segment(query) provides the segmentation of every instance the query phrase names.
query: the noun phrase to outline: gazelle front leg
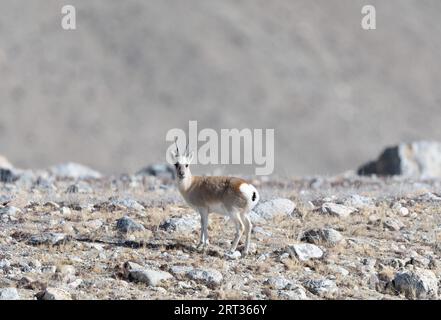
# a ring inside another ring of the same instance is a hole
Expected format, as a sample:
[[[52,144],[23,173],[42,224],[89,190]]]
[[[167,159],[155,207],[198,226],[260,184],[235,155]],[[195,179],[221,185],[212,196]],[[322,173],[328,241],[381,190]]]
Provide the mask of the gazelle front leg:
[[[198,245],[198,248],[202,247],[205,248],[209,245],[208,234],[208,210],[203,208],[198,210],[201,218],[201,226],[200,237],[200,241]]]
[[[236,211],[231,213],[231,217],[233,221],[235,224],[236,232],[235,237],[232,243],[230,250],[231,253],[235,252],[238,244],[242,236],[245,229],[244,223],[242,221],[239,212]]]

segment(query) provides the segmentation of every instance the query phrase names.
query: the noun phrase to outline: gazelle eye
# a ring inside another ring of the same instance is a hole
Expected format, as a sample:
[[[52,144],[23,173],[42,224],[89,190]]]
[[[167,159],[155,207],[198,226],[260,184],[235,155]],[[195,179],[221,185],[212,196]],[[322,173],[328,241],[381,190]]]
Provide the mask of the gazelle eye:
[[[175,167],[178,168],[179,163],[175,163]]]
[[[187,169],[188,165],[188,164],[186,164],[185,166]]]

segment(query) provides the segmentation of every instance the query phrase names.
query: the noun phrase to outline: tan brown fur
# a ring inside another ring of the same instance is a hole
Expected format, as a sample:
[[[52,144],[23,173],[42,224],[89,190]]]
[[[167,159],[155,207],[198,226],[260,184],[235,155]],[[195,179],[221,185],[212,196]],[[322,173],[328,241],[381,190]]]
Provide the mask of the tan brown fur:
[[[185,199],[193,205],[200,207],[204,206],[206,204],[211,204],[221,202],[228,208],[235,206],[244,207],[248,203],[242,192],[240,192],[240,187],[243,183],[247,183],[246,181],[240,178],[220,176],[193,176],[190,187],[186,191]]]

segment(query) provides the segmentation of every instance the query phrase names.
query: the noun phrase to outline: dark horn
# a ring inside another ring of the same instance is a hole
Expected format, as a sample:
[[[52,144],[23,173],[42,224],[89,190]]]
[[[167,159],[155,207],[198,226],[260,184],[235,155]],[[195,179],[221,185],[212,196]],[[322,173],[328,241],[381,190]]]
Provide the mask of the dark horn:
[[[176,151],[177,155],[179,155],[179,150],[177,144],[177,137],[175,137],[174,143],[175,141]]]

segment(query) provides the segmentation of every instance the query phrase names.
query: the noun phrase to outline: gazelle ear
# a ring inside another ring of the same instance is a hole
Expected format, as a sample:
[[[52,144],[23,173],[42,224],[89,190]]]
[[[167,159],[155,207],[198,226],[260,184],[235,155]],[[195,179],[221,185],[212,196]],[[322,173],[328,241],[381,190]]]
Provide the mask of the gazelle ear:
[[[193,159],[194,155],[194,152],[192,151],[188,153],[187,157],[188,163],[191,163]]]

